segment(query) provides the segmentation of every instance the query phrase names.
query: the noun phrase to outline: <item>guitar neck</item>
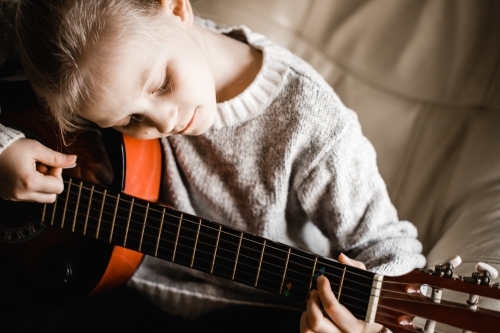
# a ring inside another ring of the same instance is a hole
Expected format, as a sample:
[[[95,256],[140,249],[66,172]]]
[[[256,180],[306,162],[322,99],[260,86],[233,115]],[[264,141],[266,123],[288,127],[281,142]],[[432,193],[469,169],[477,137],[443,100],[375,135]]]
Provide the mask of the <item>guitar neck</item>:
[[[133,197],[117,191],[72,178],[65,178],[65,190],[58,197],[54,204],[42,204],[30,203],[29,215],[40,222],[106,241],[110,243],[234,281],[298,301],[306,303],[310,290],[316,287],[316,277],[323,273],[329,279],[337,299],[353,313],[357,318],[371,322],[375,315],[382,276],[342,264],[331,259],[315,255],[309,252],[242,231],[205,219]],[[28,214],[25,202],[22,209]]]

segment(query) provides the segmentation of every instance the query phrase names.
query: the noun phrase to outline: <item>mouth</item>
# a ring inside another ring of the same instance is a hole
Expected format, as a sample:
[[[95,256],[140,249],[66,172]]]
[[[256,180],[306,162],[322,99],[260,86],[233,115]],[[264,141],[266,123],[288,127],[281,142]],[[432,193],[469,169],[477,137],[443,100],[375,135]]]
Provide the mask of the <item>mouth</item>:
[[[190,120],[186,126],[182,130],[177,133],[179,134],[184,134],[191,126],[193,124],[197,109],[198,108],[196,108]]]

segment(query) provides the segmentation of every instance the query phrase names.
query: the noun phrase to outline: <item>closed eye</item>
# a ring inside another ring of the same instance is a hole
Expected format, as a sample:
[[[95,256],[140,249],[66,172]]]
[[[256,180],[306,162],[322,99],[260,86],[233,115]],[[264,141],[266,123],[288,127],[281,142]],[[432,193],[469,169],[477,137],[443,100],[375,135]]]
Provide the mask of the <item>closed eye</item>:
[[[171,87],[170,83],[170,79],[167,71],[165,74],[165,76],[161,86],[152,93],[154,94],[158,94],[163,92],[168,89],[167,88]]]
[[[126,129],[130,129],[131,128],[138,122],[142,121],[144,118],[144,116],[139,114],[132,114],[129,119],[128,123],[122,126],[122,128]]]

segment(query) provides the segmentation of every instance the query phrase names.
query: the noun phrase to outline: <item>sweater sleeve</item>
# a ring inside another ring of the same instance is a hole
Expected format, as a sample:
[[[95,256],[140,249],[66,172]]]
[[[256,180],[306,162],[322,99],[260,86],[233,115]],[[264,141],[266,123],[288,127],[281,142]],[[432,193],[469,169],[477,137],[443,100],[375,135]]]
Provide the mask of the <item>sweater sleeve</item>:
[[[395,208],[391,202],[384,182],[377,168],[375,150],[367,138],[363,136],[357,117],[353,111],[346,109],[340,112],[344,115],[333,139],[327,140],[314,165],[311,165],[299,186],[298,197],[310,219],[330,240],[331,254],[334,258],[341,251],[353,258],[364,263],[369,270],[384,274],[399,275],[425,265],[425,257],[420,254],[422,247],[417,238],[417,231],[414,225],[409,222],[399,220]]]
[[[0,124],[0,154],[17,139],[24,138],[24,134],[21,132],[11,128],[9,128]]]

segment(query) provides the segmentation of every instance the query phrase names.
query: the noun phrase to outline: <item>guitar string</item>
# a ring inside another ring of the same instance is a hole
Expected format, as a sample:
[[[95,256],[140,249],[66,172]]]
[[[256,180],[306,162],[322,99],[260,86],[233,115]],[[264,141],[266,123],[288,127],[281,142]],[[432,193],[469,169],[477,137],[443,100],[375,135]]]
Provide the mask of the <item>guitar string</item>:
[[[336,267],[326,264],[322,263],[322,265],[332,268],[336,270],[343,270],[343,268]],[[278,251],[286,253],[284,250],[267,245],[265,246],[269,248],[273,248]],[[192,221],[184,217],[183,220],[191,223],[198,224],[199,222]],[[358,275],[366,279],[371,279],[363,275],[358,274],[354,272],[350,271],[351,274]],[[131,204],[132,202],[122,198],[121,201],[122,203]],[[292,254],[298,257],[301,257],[306,260],[311,261],[313,260],[296,254]],[[128,209],[121,207],[118,203],[118,209],[125,211],[130,211]],[[181,217],[170,214],[164,214],[177,219]],[[83,181],[82,183],[81,189],[92,190],[89,188],[83,185]],[[247,239],[246,241],[254,242],[260,246],[264,244]],[[116,199],[117,197],[111,194],[106,197],[110,197],[112,199]],[[104,202],[109,206],[116,207],[108,201]],[[131,220],[132,223],[137,223],[141,225],[144,223]],[[239,238],[238,236],[228,233],[226,233],[230,236],[237,238]],[[76,183],[72,183],[72,185],[78,188],[81,187]],[[146,206],[135,204],[137,207],[141,207],[146,209]],[[155,211],[163,214],[163,213],[153,208],[152,210],[150,207],[150,211]],[[258,250],[247,248],[251,251],[256,252],[261,252]],[[205,225],[204,228],[209,228],[213,230],[218,230]],[[104,194],[98,190],[94,190],[95,193]],[[298,263],[295,264],[308,268],[311,268]],[[125,218],[120,216],[117,217],[125,220]],[[149,235],[154,237],[157,235]],[[272,262],[268,264],[274,265]],[[277,257],[278,259],[283,260],[283,259]],[[65,182],[69,184],[68,180]],[[149,227],[155,229],[159,228]],[[208,237],[214,237],[209,235],[208,235]],[[74,192],[73,195],[77,195]],[[89,198],[84,196],[84,198]],[[106,214],[110,213],[105,212]],[[206,244],[210,246],[212,245]],[[276,256],[270,255],[274,257]]]
[[[358,306],[347,301],[345,301],[345,297],[346,297],[354,301],[359,301],[363,303],[367,303],[367,300],[362,299],[344,294],[344,299],[342,300],[342,304],[346,305],[366,311],[366,308]],[[269,292],[275,293],[278,291],[262,284],[258,284],[260,289],[265,290]],[[305,293],[307,298],[310,289],[303,289],[299,287],[295,287],[294,290],[301,291]],[[251,276],[253,281],[255,276],[247,272],[239,271],[240,274]],[[206,260],[202,258],[196,258],[206,263],[212,263],[212,260]],[[258,281],[265,280],[271,282],[276,282],[261,276]],[[268,271],[268,273],[281,277],[283,275]],[[238,262],[238,265],[242,265],[253,268],[256,268],[245,264],[241,262]],[[331,280],[334,274],[325,273]],[[229,275],[221,274],[223,278],[229,279]],[[218,265],[220,266],[233,269],[233,265],[230,266]],[[350,289],[351,290],[356,290],[345,286],[342,290]],[[211,256],[214,254],[212,253],[202,251]],[[331,285],[336,286],[340,285],[330,282]],[[366,296],[371,294],[369,293],[360,293]],[[251,283],[247,280],[242,280],[247,283]],[[175,261],[173,262],[179,265],[179,262]],[[60,214],[56,214],[56,216],[60,217]],[[266,272],[266,270],[261,270],[261,272]],[[199,269],[201,271],[206,272],[205,270]],[[182,244],[178,244],[178,246],[183,246]],[[21,216],[23,214],[18,212]],[[184,261],[185,267],[187,265]],[[238,279],[234,281],[239,282]],[[301,284],[307,284],[305,283],[298,283]],[[93,228],[95,226],[89,226]],[[67,228],[62,230],[68,230]],[[249,257],[247,258],[254,259]],[[186,256],[190,256],[190,254]],[[194,268],[196,269],[196,265]]]
[[[392,308],[379,303],[379,306],[380,310],[384,309],[393,310]],[[419,303],[424,305],[428,304],[424,301],[413,300],[415,301],[413,302]],[[344,304],[353,305],[344,301],[342,301],[342,304],[346,305]],[[378,322],[382,324],[385,323],[391,323],[389,322],[384,322],[380,321]],[[382,311],[377,311],[377,313],[383,314]],[[382,299],[387,297],[381,296],[380,296]],[[390,316],[391,315],[385,314],[386,316]],[[391,317],[395,318],[397,317],[392,316]],[[354,305],[353,306],[353,307],[357,307]],[[361,309],[360,307],[358,307],[357,308]],[[390,292],[395,292],[393,291],[392,291]],[[364,308],[362,308],[363,309],[364,311]],[[389,298],[388,296],[387,298]],[[417,332],[416,330],[415,332]]]
[[[163,215],[169,216],[178,219],[181,217],[167,213],[164,214],[162,211],[150,207],[147,211],[153,211]],[[182,219],[183,223],[185,221],[198,225],[199,221],[192,221],[187,218],[183,217]],[[287,250],[283,250],[272,246],[265,246],[276,250],[283,253],[287,253]],[[351,273],[360,276],[360,277],[371,281],[371,279],[361,274],[354,272],[349,272]],[[118,209],[124,212],[129,212],[129,208],[121,207],[118,203]],[[105,205],[108,207],[115,207],[117,206],[110,202],[105,200]],[[132,202],[120,197],[120,202],[127,204],[131,204]],[[261,243],[248,239],[245,240],[256,244],[262,247],[262,243]],[[134,206],[146,209],[147,207],[143,205],[137,204],[134,201]],[[106,198],[117,199],[117,197],[110,194],[106,194]],[[309,258],[294,254],[297,256],[309,261],[315,261]],[[224,231],[220,232],[238,238],[240,237]],[[217,232],[220,230],[205,225],[204,227],[211,229]],[[340,268],[326,264],[330,267],[339,270],[343,270],[343,268]],[[234,229],[229,226],[224,225],[224,227],[232,229],[239,233],[241,231]],[[197,217],[200,219],[217,224],[221,224],[209,220]],[[94,193],[102,194],[104,193],[97,190],[94,190]],[[144,222],[134,221],[132,222],[142,225]],[[90,188],[82,186],[82,189],[91,190]],[[76,182],[71,184],[79,188]],[[174,210],[176,209],[165,207],[168,210]],[[124,217],[116,216],[119,218],[125,219]],[[250,249],[253,251],[258,252],[258,250]],[[182,212],[178,211],[180,214],[184,214]],[[150,227],[154,229],[159,229],[154,227]],[[289,247],[287,244],[283,246]],[[68,181],[65,182],[69,183]]]
[[[289,269],[286,271],[294,271],[295,273],[303,275],[309,278],[310,278],[310,275],[306,275],[305,273],[299,272]],[[301,263],[296,263],[296,264],[306,268],[308,269],[312,268],[299,264]],[[328,275],[339,278],[339,277],[340,276],[329,273],[328,274]],[[372,287],[370,285],[362,284],[358,282],[355,283],[363,285],[370,288]],[[250,248],[247,249],[254,252],[261,252]],[[273,265],[277,267],[281,268],[283,268],[275,265],[275,264],[267,262],[268,264]],[[331,284],[335,286],[339,286],[338,284],[332,283]],[[207,245],[211,247],[214,245],[204,243]],[[270,272],[270,274],[279,275],[276,273]],[[210,253],[203,251],[204,252],[207,254],[212,255],[212,253]],[[250,257],[247,258],[249,258],[256,261],[258,260]],[[125,227],[117,225],[119,226],[117,227],[124,228],[126,228]],[[126,219],[119,216],[117,217],[119,218]],[[197,222],[189,221],[193,223],[199,223]],[[226,260],[230,260],[232,259],[224,258]],[[152,236],[156,238],[156,234]],[[263,245],[262,243],[258,243],[259,245]],[[70,211],[70,213],[75,213],[72,211]],[[176,218],[178,218],[178,216],[173,216]],[[228,250],[226,251],[230,252],[232,251]],[[235,243],[231,243],[234,245],[235,245]],[[283,260],[284,259],[278,258],[279,259]],[[334,268],[338,269],[339,268],[333,267]],[[232,235],[230,236],[234,236],[236,235]],[[213,236],[209,236],[207,237],[211,237]],[[250,267],[252,266],[246,265]],[[407,293],[403,293],[401,294],[405,294]],[[353,288],[348,288],[350,289],[352,289]],[[73,203],[77,204],[74,202],[73,202]],[[173,243],[170,241],[169,241],[169,242]],[[240,255],[244,256],[241,254],[240,254]],[[80,214],[83,215],[85,214]],[[195,230],[190,230],[193,231]],[[192,240],[194,239],[189,239]],[[188,248],[190,249],[189,246]],[[184,254],[187,255],[189,254]],[[166,232],[168,232],[167,230]],[[150,242],[149,244],[151,244]],[[231,244],[230,242],[229,244]],[[271,254],[270,256],[272,256]],[[308,259],[307,257],[306,259]],[[316,271],[318,271],[317,269]],[[280,274],[279,276],[281,276]],[[345,287],[347,288],[349,287]],[[305,291],[304,289],[303,291]]]
[[[298,274],[300,274],[310,278],[310,275],[306,275],[305,273],[299,272],[290,269],[287,271],[292,271]],[[343,270],[343,268],[334,267],[327,264],[325,265],[336,270]],[[306,260],[311,261],[313,260],[311,259],[294,254],[291,254],[297,257],[300,257]],[[296,265],[304,267],[308,269],[312,268],[299,263],[295,263]],[[358,284],[371,288],[371,285],[363,284],[359,282],[355,282]],[[255,252],[259,252],[260,254],[260,250],[256,250],[252,248],[246,248],[249,250]],[[340,278],[340,276],[329,273],[332,277]],[[169,214],[166,214],[177,219],[180,217],[178,216],[173,215]],[[268,254],[266,255],[277,258],[281,260],[285,260],[284,259]],[[196,224],[198,224],[198,222],[191,221],[187,219],[185,220],[187,221]],[[273,263],[265,262],[267,263],[274,266],[281,268]],[[116,197],[111,195],[108,196],[112,198],[112,199],[116,199]],[[125,217],[117,216],[119,218],[125,220]],[[256,260],[257,261],[258,260],[250,257],[246,257],[252,260]],[[350,271],[351,274],[357,275],[359,275],[354,272]],[[361,277],[366,278],[364,279],[369,279],[368,277],[361,275]],[[230,234],[227,235],[229,235],[238,238],[238,236]],[[258,244],[260,246],[264,244],[255,242],[253,242]],[[124,200],[124,202],[128,203],[132,203],[129,201]],[[122,208],[123,211],[128,211],[128,209]],[[156,238],[156,232],[154,235],[149,235]],[[226,243],[232,244],[235,245],[235,243],[231,243],[226,241]],[[214,238],[213,236],[207,235],[205,236]],[[209,246],[213,246],[214,245],[204,243]],[[94,192],[101,193],[102,195],[103,192],[96,191]],[[142,222],[135,222],[137,223],[142,225]],[[275,249],[284,252],[283,250],[274,248]],[[114,207],[111,202],[108,204]],[[275,273],[269,272],[272,274],[277,275],[277,273]],[[158,229],[158,228],[150,227],[151,228],[159,230]],[[211,255],[211,253],[207,253],[208,252],[202,251],[206,253]],[[120,226],[117,227],[124,228],[126,227]],[[105,214],[112,215],[106,212],[105,212]],[[270,246],[266,245],[266,247],[268,247],[273,248]],[[223,258],[226,260],[230,260],[231,259]],[[193,232],[195,231],[193,230],[187,229],[189,230]],[[226,250],[226,251],[231,252],[230,250]],[[338,286],[337,284],[333,284],[333,285]],[[147,207],[143,206],[141,207],[145,208]],[[165,230],[164,232],[169,232]],[[246,239],[248,240],[246,241],[252,241],[250,240]],[[83,215],[85,214],[81,214],[79,215]],[[215,229],[213,230],[217,230],[219,229]],[[90,190],[89,188],[86,189]],[[207,227],[208,229],[208,226],[204,226]],[[139,206],[141,205],[136,205]],[[183,237],[185,236],[180,236]],[[194,239],[189,239],[192,240]],[[289,261],[292,262],[294,261]]]
[[[332,277],[340,277],[325,271],[325,275],[330,278],[331,281]],[[305,292],[306,294],[309,293],[310,289],[294,288],[294,290],[299,290]],[[389,292],[394,293],[398,293],[403,295],[407,295],[407,293],[398,292],[393,290],[388,290]],[[294,271],[295,273],[303,275],[309,278],[312,276],[308,275],[307,275],[301,272]],[[213,257],[213,253],[204,251],[198,249],[197,254],[199,250],[200,251],[205,253]],[[338,287],[340,285],[330,281],[330,285]],[[283,275],[269,271],[270,274],[276,275],[281,277]],[[255,270],[255,267],[251,266],[245,264],[240,262],[239,264],[254,268]],[[343,288],[353,290],[353,288],[348,287],[344,284]],[[354,299],[355,300],[364,301],[360,299],[350,296],[349,297]],[[212,261],[210,261],[199,258],[197,259],[200,260],[207,262],[207,263]],[[267,289],[268,291],[275,292],[275,290],[269,290],[269,288],[261,288],[263,289]],[[264,280],[271,281],[271,280],[264,278],[261,277],[261,281],[262,279]],[[91,228],[93,228],[97,229],[97,226],[94,226],[90,225]],[[287,268],[287,272],[291,272],[294,270],[288,269]],[[230,259],[222,257],[225,260],[232,260],[234,259]],[[361,294],[367,295],[370,294],[365,292]],[[344,305],[345,304],[350,304],[348,303],[343,300]],[[126,228],[125,227],[117,225],[119,226],[117,227],[124,228]],[[211,247],[215,247],[213,245],[207,244]],[[192,254],[185,254],[183,255],[189,256]],[[247,257],[253,260],[258,260],[253,258]],[[371,290],[371,286],[365,285],[365,286],[370,288]],[[275,266],[280,268],[281,269],[284,267]],[[244,273],[243,274],[249,275],[250,274],[242,272]],[[74,213],[74,211],[70,211],[70,213]],[[273,263],[269,263],[267,264],[271,264]],[[263,270],[261,271],[265,271],[267,270]],[[383,289],[381,288],[381,290],[385,290]],[[309,268],[310,270],[310,267],[306,267]],[[229,249],[228,252],[230,252]],[[253,274],[252,277],[253,279]]]
[[[193,221],[183,216],[181,224],[181,229],[195,232],[195,231],[182,226],[182,222],[189,222],[198,227],[199,221]],[[157,210],[150,209],[147,211],[155,211],[160,214],[172,217],[177,220],[181,217]],[[372,280],[370,278],[358,273],[350,271],[350,273],[366,280],[371,285]],[[287,255],[288,251],[277,248],[271,245],[266,244],[265,248],[273,249]],[[130,208],[121,207],[118,203],[118,210],[126,213],[127,216],[130,211]],[[341,268],[322,263],[321,263],[325,267],[335,268],[339,273],[343,271],[343,267]],[[228,233],[221,230],[221,232],[238,241],[239,236]],[[241,248],[245,248],[252,252],[260,254],[261,250],[257,250],[249,247],[241,246]],[[142,226],[144,222],[140,222],[130,218],[130,223],[136,224],[138,226]],[[310,262],[314,262],[315,260],[295,254],[291,254],[297,257],[304,259]],[[260,247],[264,244],[249,239],[245,239],[245,241],[253,243]],[[147,236],[157,237],[159,228],[149,226],[149,228],[155,230],[155,234]],[[105,201],[105,206],[114,208],[117,206],[109,201]],[[219,229],[204,225],[203,227],[213,230],[215,232],[219,232]],[[129,219],[127,218],[116,214],[116,218],[126,221]],[[161,220],[159,219],[148,216],[148,220],[150,221],[154,220],[158,222]],[[134,206],[146,209],[146,206],[141,205],[134,202]],[[121,203],[130,204],[133,202],[122,199]],[[204,234],[206,236],[216,240],[216,237]],[[116,196],[106,195],[112,199],[116,199]],[[176,227],[179,225],[168,222],[167,223]],[[299,265],[306,268],[310,268],[311,267],[296,263]],[[115,216],[115,214],[111,214],[107,212],[103,212],[108,215]],[[283,261],[284,259],[268,254]],[[230,243],[226,241],[228,244],[236,245],[236,243]],[[93,191],[102,194],[104,192]],[[95,208],[94,211],[102,211]],[[84,195],[85,200],[89,198]],[[242,231],[234,230],[239,233]],[[289,247],[287,244],[283,246]],[[229,228],[231,227],[225,226],[223,226]],[[336,261],[339,265],[342,265]]]
[[[342,304],[347,305],[353,305],[351,306],[356,307],[356,305],[350,304],[351,303],[345,301],[345,297],[342,302]],[[262,288],[262,286],[261,285],[261,289],[268,290],[268,291],[275,292],[275,290],[271,290],[268,288]],[[390,290],[392,291],[389,292],[398,294],[396,293],[407,295],[407,293],[401,293]],[[355,300],[360,300],[359,298],[349,297],[352,298]],[[387,296],[386,297],[382,296],[379,296],[382,298],[386,298]],[[328,273],[324,275],[329,275]],[[361,308],[364,310],[365,310],[365,308]],[[204,260],[207,262],[209,261]],[[359,307],[358,307],[358,308],[362,309]],[[72,212],[74,211],[69,211]],[[335,285],[337,284],[332,284]],[[295,289],[297,289],[296,287]],[[304,289],[303,291],[305,291]]]
[[[300,271],[296,271],[292,269],[288,268],[286,272],[293,272],[299,275],[302,275],[307,278],[312,277]],[[276,273],[272,271],[266,270],[260,270],[266,272],[267,272],[278,277],[282,277],[282,273]],[[213,257],[213,252],[207,252],[197,248],[196,253],[201,252]],[[284,268],[268,261],[262,260],[269,265],[274,266],[281,270]],[[240,252],[240,257],[245,257],[254,261],[258,262],[258,259],[246,256]],[[234,261],[234,259],[221,256],[217,258],[220,258],[226,261]],[[327,272],[331,279],[335,277],[339,278],[341,277]],[[256,268],[252,266],[248,265],[240,261],[239,264],[249,267]],[[191,250],[192,248],[179,243],[179,246],[183,246]],[[230,252],[232,251],[230,250],[218,247],[220,248],[218,249]],[[203,243],[208,246],[215,248],[215,246],[211,244]],[[192,252],[188,253],[190,254],[182,253],[182,255],[191,256]],[[115,227],[122,228],[126,228],[122,226],[118,225]],[[97,227],[90,225],[89,227],[97,229]],[[364,284],[365,287],[371,288],[371,286]],[[189,240],[193,240],[195,239],[184,237]],[[353,289],[346,286],[344,287],[347,289]],[[123,234],[117,234],[117,236],[123,236]],[[338,286],[338,284],[332,283],[334,286]],[[173,241],[167,240],[168,242],[173,243]],[[154,244],[148,243],[149,245],[154,246]],[[110,231],[106,229],[102,229],[100,230]],[[283,261],[285,261],[285,259],[278,258]],[[70,213],[74,213],[74,211],[69,211]],[[212,261],[204,260],[206,262],[210,262]],[[307,267],[305,268],[311,269],[311,267]],[[230,265],[225,267],[231,267]],[[103,224],[107,225],[108,223]],[[234,243],[231,244],[235,245]],[[88,234],[91,235],[91,233]]]
[[[379,302],[377,309],[377,315],[381,315],[398,320],[401,315],[406,315],[414,317],[413,320],[417,317],[428,319],[422,316],[413,314],[406,313],[402,310],[396,310],[392,307]],[[482,308],[478,307],[475,311],[471,311],[466,304],[457,303],[453,306],[449,305],[441,306],[445,308],[450,308],[453,310],[457,309],[462,309],[468,315],[474,315],[478,313]],[[485,315],[496,320],[500,319],[500,313],[495,311],[485,314]],[[423,308],[429,304],[427,301],[421,300],[413,300],[412,302],[413,304],[422,305]],[[377,322],[381,324],[387,324],[401,328],[402,327],[395,323],[388,321],[384,321],[378,320]],[[442,324],[457,328],[463,328],[463,327],[452,324],[443,321],[435,320]],[[417,327],[415,331],[404,328],[410,332],[421,332]],[[436,332],[449,332],[449,330],[441,330],[436,328]],[[476,327],[473,331],[477,331]],[[395,312],[398,314],[393,314]],[[385,310],[389,312],[385,312]]]
[[[180,216],[173,215],[168,213],[164,214],[161,211],[149,208],[149,211],[155,211],[163,215],[169,216],[179,220]],[[283,253],[287,253],[287,251],[274,247],[270,245],[266,245],[266,248],[274,249]],[[362,275],[355,272],[350,273],[365,279],[371,282],[371,278]],[[118,204],[118,210],[128,213],[130,209],[122,207]],[[192,221],[187,218],[183,218],[182,220],[197,225],[200,223],[197,221]],[[105,200],[105,205],[108,207],[115,207],[117,206],[110,202]],[[259,246],[263,244],[249,239],[245,239],[245,241],[254,243]],[[323,264],[323,266],[330,267],[338,270],[342,270],[342,268],[335,267],[327,264]],[[127,204],[131,204],[131,201],[128,201],[122,198],[120,202]],[[221,232],[233,237],[239,238],[240,237],[229,233],[222,231]],[[301,257],[306,260],[311,261],[313,259],[308,258],[295,254],[294,255],[298,257]],[[203,227],[217,231],[219,230],[206,225]],[[132,223],[136,223],[141,225],[144,223],[133,220],[131,220]],[[260,253],[260,250],[256,250],[251,248],[247,248],[251,251]],[[112,195],[105,196],[113,199],[117,199],[117,197]],[[146,206],[135,204],[136,207],[140,207],[146,209]],[[126,220],[126,218],[118,215],[117,218],[121,219]],[[96,193],[103,194],[103,192],[96,190],[93,192]],[[115,214],[110,214],[107,212],[103,213],[113,216]],[[75,182],[73,186],[79,187]],[[85,190],[90,190],[90,188],[81,187],[87,189]],[[159,228],[151,227],[150,228],[157,229]],[[89,197],[84,196],[85,199]],[[237,232],[241,232],[239,231],[233,229]],[[73,195],[77,195],[74,192]],[[228,226],[224,227],[232,228]],[[155,219],[158,221],[160,219]],[[151,236],[156,236],[155,234]]]
[[[339,277],[326,271],[324,274],[331,279],[334,277]],[[309,289],[295,288],[293,289],[298,290],[305,292],[307,294],[309,291]],[[276,276],[280,277],[282,276],[281,272],[280,274],[275,273],[271,271],[267,271],[269,273]],[[255,268],[255,267],[248,265],[245,264],[241,262],[238,262],[238,265],[242,265],[256,269]],[[309,278],[310,278],[310,275],[307,275],[301,272],[299,272],[295,271],[295,273],[303,275]],[[207,260],[200,258],[197,260],[201,260],[207,263],[211,263],[212,261],[211,260]],[[213,257],[213,253],[200,250],[200,252],[203,252]],[[352,290],[356,290],[354,289],[344,285],[342,290],[348,289]],[[362,301],[364,300],[347,295],[345,295],[356,300]],[[340,285],[335,283],[330,282],[331,285],[338,287]],[[273,280],[270,280],[263,277],[259,278],[262,279],[273,282]],[[365,295],[367,295],[371,293],[362,292],[358,292]],[[183,255],[191,256],[191,252],[190,254],[185,254]],[[286,271],[290,272],[293,271],[289,269]],[[93,226],[89,226],[96,229],[98,229],[97,228]],[[282,269],[284,267],[275,266]],[[231,267],[232,268],[234,266],[225,266],[227,267]],[[371,288],[371,286],[364,285],[366,286]],[[179,244],[179,246],[184,246],[181,244]],[[227,260],[231,260],[233,259],[229,259],[225,258]],[[265,272],[266,272],[266,270],[260,270]],[[244,273],[244,274],[249,275],[248,273]],[[60,217],[59,213],[58,215],[57,213],[58,217]],[[307,283],[301,283],[305,285]],[[246,257],[252,259],[254,258]],[[190,248],[188,247],[188,249],[192,249]],[[242,255],[240,254],[240,256],[244,256]],[[194,239],[189,239],[192,240]],[[198,253],[198,248],[197,251]],[[273,263],[268,263],[271,264]]]

